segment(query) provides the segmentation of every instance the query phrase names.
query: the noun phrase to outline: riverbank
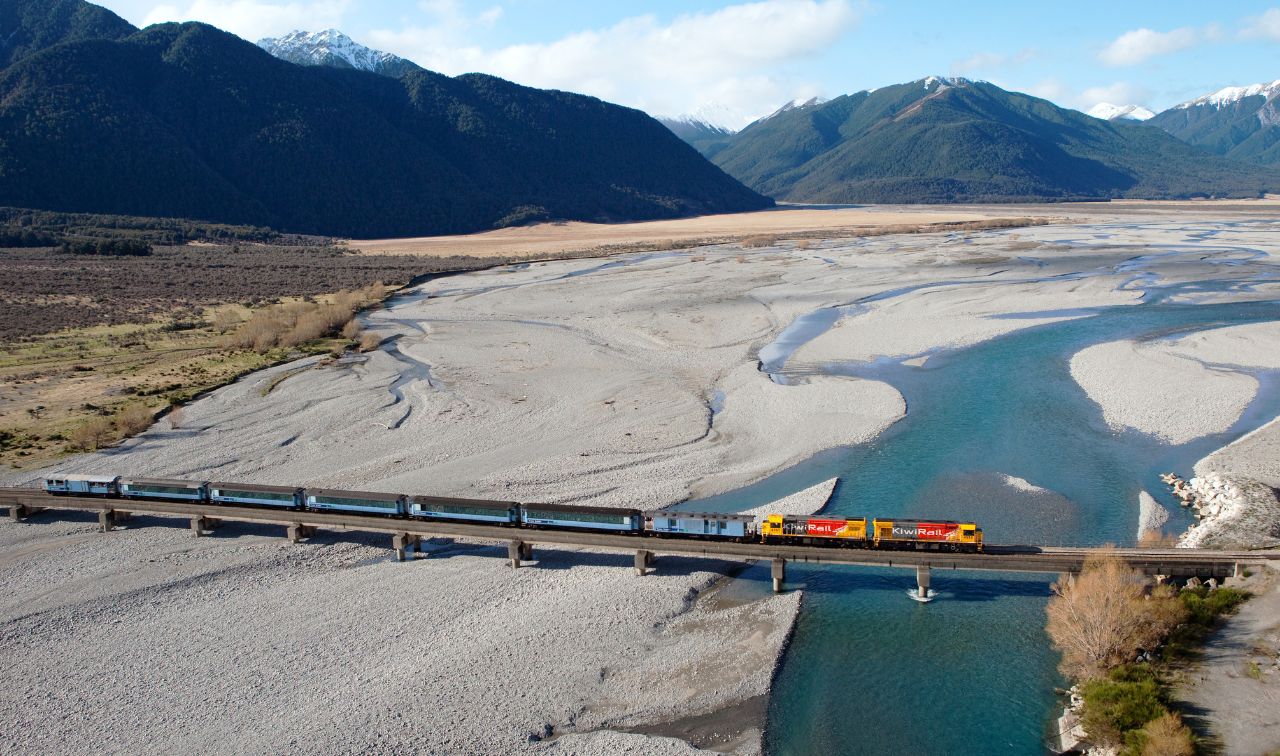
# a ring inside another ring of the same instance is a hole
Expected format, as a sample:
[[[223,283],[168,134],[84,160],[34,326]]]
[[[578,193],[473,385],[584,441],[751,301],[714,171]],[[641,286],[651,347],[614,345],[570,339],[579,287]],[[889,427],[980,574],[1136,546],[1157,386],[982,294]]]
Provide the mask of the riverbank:
[[[1244,580],[1229,582],[1253,595],[1206,640],[1200,658],[1181,675],[1174,689],[1175,700],[1196,727],[1208,735],[1211,746],[1227,756],[1250,756],[1280,751],[1280,574],[1271,569],[1264,569]]]

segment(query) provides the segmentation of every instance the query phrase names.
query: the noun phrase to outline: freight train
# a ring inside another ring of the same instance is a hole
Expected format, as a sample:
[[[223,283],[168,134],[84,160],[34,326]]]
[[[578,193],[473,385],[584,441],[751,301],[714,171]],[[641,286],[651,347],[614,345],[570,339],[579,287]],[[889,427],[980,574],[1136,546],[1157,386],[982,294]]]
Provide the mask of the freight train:
[[[984,532],[973,523],[908,518],[876,519],[768,514],[758,523],[752,515],[613,508],[560,504],[542,504],[239,483],[74,475],[45,478],[44,487],[48,494],[129,499],[183,501],[231,506],[265,507],[301,511],[355,512],[397,518],[484,523],[516,528],[557,529],[621,533],[643,537],[692,538],[742,542],[854,548],[982,552]]]

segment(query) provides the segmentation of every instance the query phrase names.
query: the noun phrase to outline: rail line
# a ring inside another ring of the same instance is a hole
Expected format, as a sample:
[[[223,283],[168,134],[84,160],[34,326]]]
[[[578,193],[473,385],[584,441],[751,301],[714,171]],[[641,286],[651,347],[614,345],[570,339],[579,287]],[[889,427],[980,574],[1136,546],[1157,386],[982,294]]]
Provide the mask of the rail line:
[[[1064,573],[1078,573],[1092,548],[986,544],[984,553],[952,553],[917,551],[891,551],[703,540],[689,538],[628,535],[396,518],[370,514],[303,511],[183,502],[51,495],[38,488],[0,488],[0,508],[8,509],[10,518],[16,523],[42,510],[68,510],[98,512],[100,530],[108,533],[119,520],[133,513],[188,518],[194,535],[201,536],[222,521],[282,525],[288,538],[296,543],[318,530],[389,533],[398,560],[411,556],[423,537],[444,537],[506,543],[513,568],[533,558],[532,545],[581,547],[635,552],[635,571],[641,575],[653,568],[655,555],[666,554],[728,560],[771,560],[774,590],[783,590],[786,562],[910,568],[916,569],[921,596],[927,594],[931,569]],[[1184,578],[1221,578],[1239,574],[1242,568],[1280,561],[1280,549],[1248,551],[1119,548],[1114,551],[1122,561],[1145,574]]]

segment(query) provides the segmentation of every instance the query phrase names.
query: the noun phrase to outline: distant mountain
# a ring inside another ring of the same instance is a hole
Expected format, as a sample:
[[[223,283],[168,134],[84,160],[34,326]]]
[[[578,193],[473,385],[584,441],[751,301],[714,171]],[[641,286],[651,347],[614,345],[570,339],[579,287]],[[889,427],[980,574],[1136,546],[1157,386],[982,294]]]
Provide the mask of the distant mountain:
[[[1181,104],[1162,112],[1151,119],[1150,123],[1187,142],[1232,159],[1258,165],[1280,167],[1280,79],[1270,83],[1241,87],[1228,87]]]
[[[1090,109],[1087,114],[1093,117],[1110,121],[1123,120],[1144,121],[1153,117],[1154,113],[1148,109],[1137,105],[1113,105],[1109,103],[1101,102]]]
[[[319,32],[294,31],[282,37],[261,39],[256,44],[277,58],[301,65],[316,65],[355,69],[398,78],[408,72],[424,70],[412,62],[392,54],[372,49],[357,43],[338,30],[330,29]]]
[[[4,0],[0,5],[0,68],[4,68],[29,55],[60,43],[88,39],[119,39],[136,31],[129,23],[107,9],[77,0]]]
[[[714,162],[755,190],[782,200],[820,203],[1002,201],[1128,197],[1253,196],[1280,189],[1280,173],[1229,161],[1188,145],[1155,128],[1135,123],[1113,124],[987,83],[958,78],[931,77],[917,81],[839,97],[829,101],[788,107],[743,129],[712,157]]]
[[[28,56],[0,73],[0,205],[60,210],[187,218],[271,226],[280,230],[350,236],[390,236],[467,232],[544,219],[619,221],[758,209],[773,204],[732,179],[646,114],[586,96],[527,88],[487,75],[451,77],[420,70],[395,79],[354,70],[289,64],[236,37],[200,23],[154,25],[120,40],[100,39],[60,44]]]

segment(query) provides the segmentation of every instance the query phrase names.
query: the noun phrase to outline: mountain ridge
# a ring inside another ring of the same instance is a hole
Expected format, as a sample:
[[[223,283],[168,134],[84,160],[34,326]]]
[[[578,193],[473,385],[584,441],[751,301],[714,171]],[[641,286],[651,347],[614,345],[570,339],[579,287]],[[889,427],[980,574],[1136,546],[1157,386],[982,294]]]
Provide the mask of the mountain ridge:
[[[1280,173],[1223,160],[1140,123],[1112,124],[1028,95],[1006,91],[988,82],[933,76],[907,83],[844,95],[814,106],[786,110],[747,126],[711,157],[722,168],[757,191],[786,201],[831,203],[892,202],[1022,201],[1132,197],[1253,196],[1280,186]]]
[[[0,72],[0,132],[11,137],[0,141],[0,205],[71,211],[188,218],[269,226],[286,231],[367,237],[462,233],[538,220],[617,221],[760,209],[773,203],[736,182],[646,114],[586,96],[529,88],[477,73],[453,78],[419,69],[397,79],[357,70],[286,63],[247,41],[203,24],[158,24],[120,39],[94,39],[58,44],[28,56]]]
[[[1178,138],[1226,158],[1255,165],[1280,168],[1280,79],[1272,82],[1239,87],[1226,87],[1179,104],[1156,115],[1149,122]]]

